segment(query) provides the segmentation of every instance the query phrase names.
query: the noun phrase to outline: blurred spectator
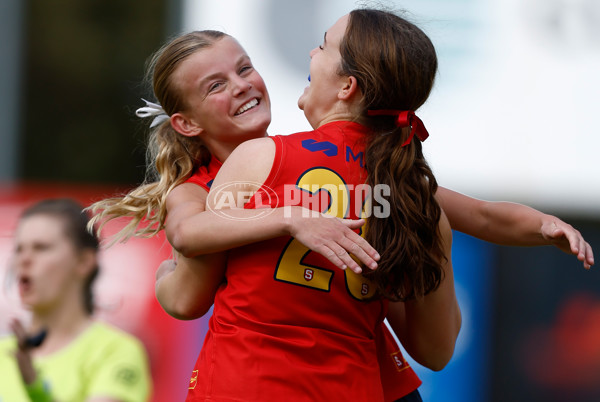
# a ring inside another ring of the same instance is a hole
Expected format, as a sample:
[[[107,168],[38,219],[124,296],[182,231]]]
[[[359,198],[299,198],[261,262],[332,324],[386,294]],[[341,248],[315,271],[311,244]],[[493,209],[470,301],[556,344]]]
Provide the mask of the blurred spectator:
[[[21,216],[15,235],[13,268],[22,304],[32,312],[31,322],[24,326],[16,319],[10,323],[14,336],[0,340],[0,401],[86,401],[105,402],[148,401],[151,391],[151,382],[146,353],[141,343],[131,335],[93,318],[94,303],[91,286],[98,274],[98,239],[86,230],[88,219],[77,202],[67,199],[44,200],[26,210]]]

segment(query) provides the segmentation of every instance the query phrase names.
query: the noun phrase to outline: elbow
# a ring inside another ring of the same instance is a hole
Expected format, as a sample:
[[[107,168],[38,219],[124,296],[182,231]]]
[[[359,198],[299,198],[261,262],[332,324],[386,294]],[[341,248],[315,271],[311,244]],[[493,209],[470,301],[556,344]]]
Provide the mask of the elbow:
[[[445,368],[450,361],[454,354],[457,340],[462,324],[462,316],[457,304],[456,312],[448,335],[444,341],[442,341],[437,351],[426,366],[433,371],[440,371]]]
[[[425,353],[416,354],[412,356],[417,363],[433,371],[440,371],[446,367],[451,360],[455,349],[456,338],[453,342],[446,342],[437,346],[436,348],[431,348]]]
[[[164,305],[161,303],[163,310],[169,315],[176,319],[181,320],[192,320],[197,319],[202,317],[209,312],[211,307],[212,307],[212,303],[193,303],[177,302],[170,306]]]
[[[189,321],[197,319],[202,317],[210,311],[210,305],[209,307],[192,311],[188,310],[178,310],[166,311],[170,316],[178,320]]]
[[[187,258],[192,258],[195,256],[192,252],[191,244],[185,240],[189,237],[186,234],[182,224],[178,224],[173,227],[167,226],[165,229],[166,236],[169,242],[174,249],[182,255]]]
[[[448,352],[438,354],[434,357],[426,358],[427,359],[416,360],[419,364],[431,370],[436,372],[440,371],[445,368],[450,361],[452,357],[454,352],[454,347],[452,350]]]
[[[454,354],[455,348],[462,322],[461,311],[457,308],[445,331],[443,336],[437,336],[427,339],[420,339],[416,341],[410,351],[407,349],[412,358],[421,365],[433,371],[440,371],[447,366]]]
[[[436,361],[430,360],[424,361],[414,360],[422,366],[431,370],[435,372],[438,372],[445,368],[450,359],[444,360],[440,359]]]
[[[203,317],[210,309],[213,303],[214,297],[201,297],[194,293],[189,294],[185,291],[180,291],[174,294],[159,282],[155,289],[155,295],[156,299],[164,311],[169,315],[179,320],[192,320]]]

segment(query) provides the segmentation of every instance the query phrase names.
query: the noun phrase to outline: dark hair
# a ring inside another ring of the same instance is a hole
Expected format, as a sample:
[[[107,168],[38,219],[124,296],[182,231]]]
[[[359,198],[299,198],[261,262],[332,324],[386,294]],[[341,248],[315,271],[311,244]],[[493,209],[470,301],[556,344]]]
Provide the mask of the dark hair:
[[[438,287],[442,279],[442,263],[445,257],[438,228],[441,210],[435,198],[437,182],[422,153],[422,146],[416,137],[406,146],[401,146],[410,133],[410,128],[398,128],[395,124],[395,117],[385,116],[369,117],[366,111],[387,109],[415,111],[426,101],[432,89],[437,69],[437,58],[433,44],[424,32],[412,23],[390,12],[371,9],[358,9],[351,12],[345,34],[340,44],[341,61],[340,74],[355,77],[362,94],[360,121],[372,129],[374,133],[368,140],[365,157],[367,175],[367,182],[371,185],[384,184],[390,187],[390,218],[368,217],[366,225],[366,239],[381,255],[378,269],[365,274],[377,284],[379,294],[394,300],[405,300],[424,295]]]
[[[80,251],[90,249],[98,253],[99,247],[99,241],[96,235],[87,230],[87,226],[89,218],[87,214],[83,211],[83,206],[74,200],[73,199],[49,199],[38,202],[25,210],[22,214],[20,219],[31,217],[37,215],[51,215],[59,218],[63,221],[65,235],[71,240],[76,249]],[[85,280],[84,287],[84,306],[86,311],[90,316],[94,311],[94,304],[92,286],[99,272],[99,268],[97,265]]]

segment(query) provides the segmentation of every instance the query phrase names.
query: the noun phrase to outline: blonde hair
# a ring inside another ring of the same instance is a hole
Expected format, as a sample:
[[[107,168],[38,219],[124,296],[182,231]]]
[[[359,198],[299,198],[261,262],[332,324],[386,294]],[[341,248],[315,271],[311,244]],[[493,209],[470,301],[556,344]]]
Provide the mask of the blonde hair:
[[[115,234],[110,244],[126,240],[132,237],[152,237],[163,229],[166,216],[166,198],[172,189],[186,180],[200,166],[207,165],[210,160],[210,153],[198,137],[187,137],[178,133],[172,128],[170,121],[166,120],[150,130],[146,155],[146,175],[143,183],[124,195],[109,198],[96,202],[89,207],[93,215],[87,228],[91,230],[97,225],[99,234],[106,223],[114,219],[124,217],[129,219],[128,224]],[[196,52],[209,47],[228,35],[218,31],[207,30],[191,32],[177,37],[162,46],[149,60],[146,71],[146,80],[152,83],[154,95],[168,116],[187,109],[186,101],[183,97],[178,83],[172,79],[173,74],[184,60]]]

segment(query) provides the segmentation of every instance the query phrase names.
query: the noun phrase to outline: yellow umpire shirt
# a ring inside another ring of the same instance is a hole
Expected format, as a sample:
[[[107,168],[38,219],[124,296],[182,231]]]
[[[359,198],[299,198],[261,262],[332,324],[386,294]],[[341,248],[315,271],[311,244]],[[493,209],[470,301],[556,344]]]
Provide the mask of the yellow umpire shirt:
[[[126,402],[148,402],[151,392],[151,380],[146,352],[140,341],[128,333],[103,323],[94,322],[85,332],[64,348],[50,355],[35,359],[34,364],[38,373],[39,385],[45,389],[45,393],[54,401],[67,402],[82,402],[89,398],[99,396],[107,397]],[[16,338],[8,337],[0,340],[0,402],[31,402],[21,378],[14,354],[16,347]],[[38,400],[46,400],[49,398],[42,398]]]

